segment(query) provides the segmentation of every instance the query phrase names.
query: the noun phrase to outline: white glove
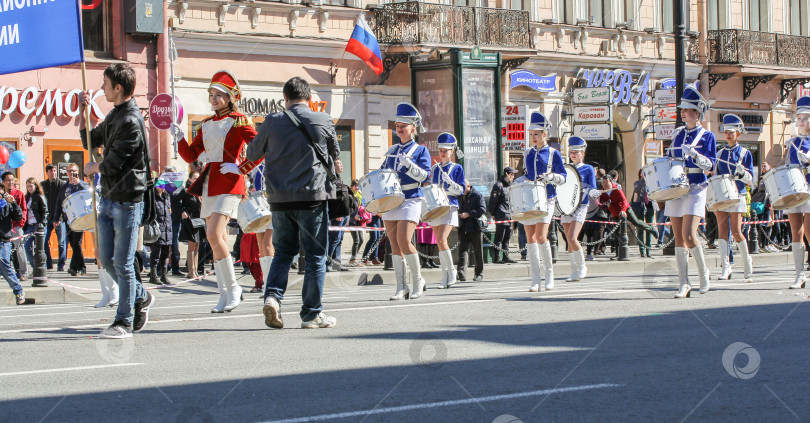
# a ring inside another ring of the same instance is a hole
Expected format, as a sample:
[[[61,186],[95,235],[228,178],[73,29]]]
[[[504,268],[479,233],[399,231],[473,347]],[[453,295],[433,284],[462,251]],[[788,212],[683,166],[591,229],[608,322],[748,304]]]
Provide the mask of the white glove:
[[[404,170],[407,170],[413,167],[413,162],[407,157],[400,157],[398,163],[398,169],[400,170],[404,168]]]
[[[230,173],[237,174],[241,174],[241,173],[237,164],[235,163],[226,162],[221,164],[220,172],[223,174]]]
[[[184,139],[185,139],[185,134],[181,126],[176,123],[172,123],[171,128],[171,134],[175,136],[177,140]]]
[[[588,193],[588,196],[594,200],[597,199],[601,196],[602,193],[599,190],[593,189]]]
[[[451,184],[455,184],[455,183],[448,173],[444,172],[441,172],[441,179],[444,183]]]
[[[750,185],[753,181],[753,175],[746,170],[742,164],[738,164],[736,167],[735,174],[739,180],[748,185]]]
[[[683,147],[683,151],[684,155],[690,157],[694,159],[700,155],[696,149],[690,146],[684,145]]]
[[[429,172],[417,166],[413,165],[406,169],[405,173],[410,177],[416,181],[421,182],[425,180],[429,176]]]
[[[556,186],[562,185],[565,181],[562,175],[557,174],[552,172],[552,173],[543,174],[541,177],[541,181],[552,184]]]
[[[799,150],[796,150],[797,155],[798,159],[804,163],[810,163],[810,155]]]
[[[445,191],[450,194],[458,196],[463,194],[464,192],[464,188],[460,185],[454,182],[448,182],[448,185]]]

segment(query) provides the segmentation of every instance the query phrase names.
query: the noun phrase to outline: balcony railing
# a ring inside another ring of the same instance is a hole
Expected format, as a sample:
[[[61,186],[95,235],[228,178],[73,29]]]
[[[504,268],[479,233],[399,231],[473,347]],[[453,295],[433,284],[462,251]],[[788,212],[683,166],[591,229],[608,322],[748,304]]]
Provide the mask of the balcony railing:
[[[528,11],[444,5],[412,1],[406,2],[385,4],[374,10],[373,17],[369,22],[372,27],[379,42],[387,44],[427,44],[492,47],[519,49],[531,49],[531,43]]]
[[[810,49],[810,37],[733,29],[708,31],[709,64],[742,64],[793,67],[810,67],[810,57],[807,53]]]

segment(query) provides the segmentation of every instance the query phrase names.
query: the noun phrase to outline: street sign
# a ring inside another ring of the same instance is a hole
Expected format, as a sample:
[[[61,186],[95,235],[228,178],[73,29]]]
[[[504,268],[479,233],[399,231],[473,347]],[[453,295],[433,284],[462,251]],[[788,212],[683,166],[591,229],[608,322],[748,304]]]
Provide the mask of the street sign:
[[[677,117],[677,108],[674,106],[665,106],[663,107],[658,107],[654,108],[653,115],[655,122],[675,122]]]
[[[612,97],[612,91],[611,87],[594,87],[592,88],[575,88],[573,91],[573,102],[576,104],[610,104]]]
[[[594,140],[611,140],[613,135],[612,126],[610,123],[603,123],[599,124],[573,125],[573,135],[577,136],[589,141]]]
[[[574,114],[573,118],[574,122],[608,122],[612,121],[612,108],[609,104],[604,106],[584,106],[574,107]]]
[[[162,93],[155,96],[150,103],[149,114],[149,119],[152,125],[161,130],[167,130],[171,128],[173,112],[178,114],[174,122],[181,122],[183,118],[183,108],[182,104],[177,96],[174,97],[174,105],[172,105],[172,96],[169,94]]]
[[[655,90],[654,95],[654,104],[658,105],[661,104],[675,104],[677,99],[674,87],[673,89],[659,89]]]
[[[529,117],[528,106],[524,105],[515,105],[511,106],[503,106],[501,116],[501,141],[503,150],[512,151],[521,151],[525,149],[527,138],[528,140],[528,127]]]
[[[660,142],[658,141],[647,141],[645,144],[645,155],[648,156],[655,156],[660,154]]]
[[[661,124],[655,125],[655,138],[663,140],[671,140],[673,136],[673,133],[675,129],[675,123],[671,124]]]

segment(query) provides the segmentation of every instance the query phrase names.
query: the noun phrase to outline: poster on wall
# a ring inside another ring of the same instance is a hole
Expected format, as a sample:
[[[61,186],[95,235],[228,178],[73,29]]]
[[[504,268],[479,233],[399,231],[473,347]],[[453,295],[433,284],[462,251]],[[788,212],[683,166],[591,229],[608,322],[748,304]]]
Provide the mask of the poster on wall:
[[[488,197],[489,190],[498,179],[497,158],[496,150],[500,147],[499,134],[499,126],[500,122],[496,122],[496,97],[495,74],[493,69],[464,69],[462,76],[462,112],[464,136],[463,144],[465,175],[471,186],[480,192],[484,197]]]
[[[427,147],[430,152],[433,164],[439,161],[437,142],[438,135],[444,132],[455,133],[455,122],[454,103],[452,85],[452,73],[447,69],[418,70],[415,77],[416,85],[415,84],[417,98],[415,104],[422,117],[422,123],[427,131],[418,135],[419,142]]]

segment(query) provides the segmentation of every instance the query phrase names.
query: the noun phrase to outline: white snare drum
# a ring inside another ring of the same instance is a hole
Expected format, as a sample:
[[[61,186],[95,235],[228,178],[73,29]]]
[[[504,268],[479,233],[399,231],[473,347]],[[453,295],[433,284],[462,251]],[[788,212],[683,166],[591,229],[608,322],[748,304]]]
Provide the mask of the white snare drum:
[[[262,191],[255,191],[249,195],[247,199],[243,200],[238,206],[237,221],[244,233],[252,233],[259,229],[263,228],[269,224],[272,218],[269,205]]]
[[[582,184],[581,177],[576,167],[570,164],[565,164],[566,176],[565,183],[556,187],[556,210],[558,215],[563,216],[572,215],[578,208],[582,201]]]
[[[397,173],[390,169],[381,169],[372,172],[366,175],[359,180],[361,191],[364,198],[367,201],[366,210],[372,213],[384,213],[395,209],[401,205],[405,200]]]
[[[92,211],[92,199],[90,191],[86,190],[82,190],[73,193],[63,200],[62,206],[67,216],[70,228],[74,231],[83,231],[90,230],[95,228],[95,224]],[[97,197],[97,207],[98,205],[98,195]]]
[[[793,164],[791,165],[785,165],[773,168],[762,177],[773,209],[778,210],[786,209],[800,205],[810,199],[810,194],[802,167],[798,165]]]
[[[518,220],[529,220],[544,217],[548,214],[548,202],[545,183],[534,181],[526,181],[509,186],[509,197],[511,214],[513,219]]]
[[[734,205],[739,202],[740,196],[734,179],[730,174],[712,176],[708,181],[707,198],[707,207],[709,211],[718,211]]]
[[[646,182],[646,188],[648,192],[648,198],[653,201],[666,201],[679,198],[688,194],[690,189],[684,168],[684,159],[664,157],[655,160],[642,167],[642,172]]]
[[[421,220],[426,222],[441,218],[447,214],[451,209],[450,203],[447,195],[440,185],[430,184],[432,185],[423,186],[422,191],[424,195],[422,207]]]

